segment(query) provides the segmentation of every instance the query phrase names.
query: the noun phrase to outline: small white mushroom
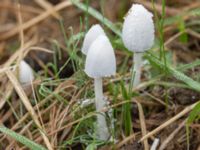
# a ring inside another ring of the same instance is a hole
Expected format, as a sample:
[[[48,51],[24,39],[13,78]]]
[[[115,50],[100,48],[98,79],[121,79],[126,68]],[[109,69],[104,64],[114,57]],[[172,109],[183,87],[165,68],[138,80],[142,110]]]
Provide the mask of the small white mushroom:
[[[134,70],[135,76],[133,85],[136,86],[140,83],[141,70],[142,64],[142,59],[143,53],[151,48],[154,42],[154,25],[152,17],[153,17],[153,14],[143,7],[142,5],[138,4],[133,4],[126,17],[123,25],[122,34],[122,39],[124,44],[127,49],[133,52],[134,52],[134,59],[133,57],[134,65]]]
[[[84,39],[82,48],[81,50],[83,54],[87,55],[87,53],[89,49],[91,44],[97,39],[99,35],[105,35],[104,31],[100,25],[98,24],[94,25],[93,25],[86,34]]]
[[[95,99],[96,109],[97,111],[101,111],[106,104],[106,102],[103,95],[103,90],[102,79],[103,77],[107,77],[115,74],[116,72],[116,61],[114,51],[112,46],[108,38],[104,35],[100,35],[92,44],[89,49],[86,59],[85,70],[86,73],[89,77],[94,78],[95,94]],[[97,133],[100,139],[103,140],[108,140],[108,139],[110,135],[107,125],[105,117],[105,113],[102,113],[97,115]]]
[[[33,71],[29,64],[28,64],[23,60],[22,60],[19,65],[19,80],[21,84],[27,85],[31,84],[31,83],[34,79]]]

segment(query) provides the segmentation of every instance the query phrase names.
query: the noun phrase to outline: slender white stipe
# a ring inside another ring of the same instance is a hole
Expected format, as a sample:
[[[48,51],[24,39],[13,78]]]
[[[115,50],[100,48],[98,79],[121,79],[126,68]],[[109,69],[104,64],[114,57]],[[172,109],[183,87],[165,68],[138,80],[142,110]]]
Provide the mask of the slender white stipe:
[[[102,109],[103,108],[106,106],[106,101],[104,99],[103,93],[102,78],[96,78],[94,79],[95,91],[95,97],[96,111],[101,113],[99,113],[97,116],[97,133],[100,139],[102,140],[106,140],[108,139],[110,135],[107,124],[105,117],[105,113],[100,112]]]
[[[141,77],[141,70],[143,63],[142,65],[142,61],[143,53],[134,53],[133,61],[134,63],[133,70],[134,68],[133,72],[134,70],[134,75],[133,86],[135,87],[140,83]]]

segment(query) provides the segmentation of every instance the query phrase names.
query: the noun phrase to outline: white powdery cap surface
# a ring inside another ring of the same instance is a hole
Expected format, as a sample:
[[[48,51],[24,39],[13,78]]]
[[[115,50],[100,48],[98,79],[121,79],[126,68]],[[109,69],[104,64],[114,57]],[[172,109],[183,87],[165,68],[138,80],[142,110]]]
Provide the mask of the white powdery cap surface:
[[[133,52],[144,52],[152,47],[152,46],[154,42],[154,25],[152,17],[153,17],[152,13],[150,12],[141,5],[139,4],[133,4],[126,17],[123,25],[122,34],[122,39],[127,49]]]
[[[81,50],[83,54],[87,55],[88,49],[89,51],[90,45],[99,37],[97,36],[104,35],[105,35],[104,31],[100,25],[98,24],[94,25],[93,25],[86,34],[84,39],[82,48]]]
[[[22,60],[19,65],[19,80],[21,84],[31,84],[31,83],[34,79],[34,77],[32,69],[29,65],[30,64],[28,64],[23,60]]]
[[[89,50],[86,58],[85,71],[88,76],[92,78],[99,78],[115,75],[116,71],[116,60],[113,48],[108,38],[104,35],[100,35],[92,44]]]

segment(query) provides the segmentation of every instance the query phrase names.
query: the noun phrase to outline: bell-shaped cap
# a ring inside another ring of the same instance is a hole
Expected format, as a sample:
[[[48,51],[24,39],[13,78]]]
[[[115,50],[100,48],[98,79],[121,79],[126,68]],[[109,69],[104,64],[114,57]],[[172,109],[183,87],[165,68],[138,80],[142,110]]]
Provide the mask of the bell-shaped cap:
[[[100,78],[110,76],[115,74],[116,72],[116,60],[113,48],[108,38],[104,35],[100,35],[91,45],[86,58],[85,71],[88,76],[92,78]]]
[[[123,25],[122,34],[122,39],[126,48],[131,51],[134,52],[144,52],[152,47],[154,42],[154,25],[152,17],[153,17],[152,13],[150,12],[141,5],[139,4],[133,4],[126,17]]]
[[[86,56],[89,49],[91,44],[97,39],[99,35],[105,35],[104,31],[100,25],[98,24],[94,25],[93,25],[88,31],[85,36],[83,43],[82,50],[81,48],[82,54],[83,52]]]
[[[23,60],[22,60],[19,65],[19,80],[21,84],[31,84],[31,83],[34,79],[34,77],[32,69],[29,64],[28,64]]]

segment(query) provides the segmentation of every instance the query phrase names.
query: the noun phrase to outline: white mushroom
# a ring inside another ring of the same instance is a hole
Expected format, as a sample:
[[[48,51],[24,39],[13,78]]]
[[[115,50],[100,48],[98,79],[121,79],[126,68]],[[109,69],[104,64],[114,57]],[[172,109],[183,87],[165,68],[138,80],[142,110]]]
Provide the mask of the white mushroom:
[[[85,70],[86,73],[89,77],[94,78],[95,94],[95,99],[96,109],[97,111],[101,111],[106,104],[106,102],[104,99],[103,92],[102,79],[103,77],[107,77],[115,74],[116,72],[116,61],[114,51],[112,46],[108,38],[104,35],[100,35],[92,44],[89,49],[86,59]],[[109,136],[110,136],[105,117],[105,113],[102,113],[97,115],[97,133],[100,139],[103,140],[108,140]]]
[[[140,83],[141,70],[142,64],[142,59],[143,53],[151,48],[154,42],[154,25],[152,17],[153,17],[152,13],[150,12],[141,5],[137,4],[133,4],[126,17],[123,25],[122,34],[122,39],[126,48],[131,51],[134,52],[134,59],[133,57],[134,63],[134,70],[135,76],[134,80],[133,85],[136,86]]]
[[[99,35],[105,35],[104,31],[100,25],[98,24],[94,25],[93,25],[86,34],[84,39],[82,48],[81,50],[83,54],[87,55],[87,53],[89,49],[91,44],[97,39]]]
[[[28,64],[23,60],[22,60],[19,65],[19,80],[21,84],[27,84],[27,85],[31,84],[31,83],[34,79],[34,77],[32,69],[29,64]]]

